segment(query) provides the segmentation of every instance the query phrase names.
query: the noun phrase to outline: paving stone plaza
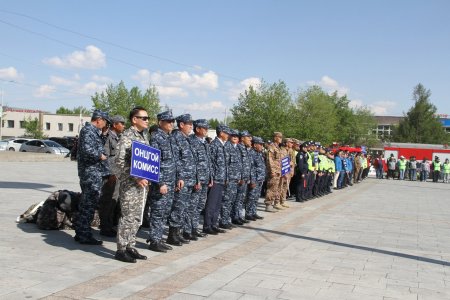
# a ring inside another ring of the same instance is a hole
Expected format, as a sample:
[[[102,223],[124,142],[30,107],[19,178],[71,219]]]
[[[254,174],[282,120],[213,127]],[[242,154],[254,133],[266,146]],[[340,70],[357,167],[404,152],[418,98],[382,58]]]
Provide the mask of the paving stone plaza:
[[[0,203],[1,207],[0,230],[0,299],[279,299],[450,299],[450,184],[368,179],[362,183],[321,198],[303,203],[289,202],[290,208],[276,213],[258,212],[266,218],[217,236],[211,236],[162,254],[146,250],[147,229],[139,232],[137,248],[150,259],[133,264],[126,264],[113,259],[116,246],[114,238],[103,239],[103,246],[81,245],[73,241],[74,231],[41,231],[33,224],[16,224],[15,219],[32,204],[46,199],[50,192],[62,189],[80,191],[75,163],[66,160],[51,162],[16,162],[0,161]]]

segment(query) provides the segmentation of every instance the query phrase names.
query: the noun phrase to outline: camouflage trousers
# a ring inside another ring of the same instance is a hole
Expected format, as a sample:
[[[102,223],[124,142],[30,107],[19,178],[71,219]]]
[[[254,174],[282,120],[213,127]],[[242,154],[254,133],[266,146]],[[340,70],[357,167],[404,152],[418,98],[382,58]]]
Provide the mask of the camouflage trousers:
[[[232,210],[235,204],[238,200],[238,181],[234,180],[235,181],[229,181],[226,186],[224,190],[224,196],[222,201],[220,219],[221,219],[220,223],[223,225],[230,224],[231,220]]]
[[[150,224],[149,239],[151,242],[155,242],[159,243],[162,239],[165,225],[170,214],[174,196],[174,191],[175,183],[174,182],[170,183],[166,183],[169,192],[163,195],[161,194],[157,185],[152,185],[150,201]]]
[[[253,188],[248,187],[248,199],[247,199],[245,212],[246,216],[253,216],[257,215],[257,203],[260,197],[263,183],[261,180],[261,182],[257,182],[255,187]]]
[[[264,201],[266,205],[274,205],[279,203],[280,199],[280,177],[276,176],[275,177],[269,178],[267,181],[267,189],[266,194],[265,201]]]
[[[241,211],[244,207],[244,202],[246,201],[248,185],[246,180],[245,183],[239,186],[238,185],[238,190],[237,199],[235,203],[232,208],[231,218],[234,220],[241,219],[245,218],[243,217],[245,216],[241,215]]]
[[[86,239],[92,237],[91,226],[90,226],[94,216],[95,210],[97,207],[100,198],[100,194],[102,185],[102,178],[100,174],[89,174],[89,176],[80,176],[80,185],[82,192],[81,199],[79,205],[79,214],[75,224],[75,230],[78,237],[82,239]]]
[[[175,192],[169,219],[169,226],[171,227],[182,228],[184,224],[184,219],[186,211],[190,205],[191,199],[191,195],[193,191],[193,185],[184,183],[185,184],[181,190],[177,192]]]
[[[146,199],[147,190],[137,185],[133,177],[130,177],[120,183],[120,199],[121,215],[119,220],[117,236],[117,250],[124,250],[127,248],[133,248],[136,243],[136,235],[141,224],[143,210]]]
[[[185,211],[183,228],[184,232],[191,232],[197,229],[199,225],[200,213],[204,210],[207,196],[208,187],[208,183],[202,183],[200,189],[192,192],[190,201],[188,209]]]
[[[289,184],[292,177],[290,173],[286,174],[286,177],[281,177],[280,182],[280,202],[281,204],[285,202],[289,188]]]

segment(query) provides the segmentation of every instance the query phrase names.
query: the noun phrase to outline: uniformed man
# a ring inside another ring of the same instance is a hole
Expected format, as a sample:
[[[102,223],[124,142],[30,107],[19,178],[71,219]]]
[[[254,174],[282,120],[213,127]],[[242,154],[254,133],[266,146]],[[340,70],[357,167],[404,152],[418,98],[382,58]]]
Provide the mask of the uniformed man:
[[[308,148],[308,144],[309,143],[305,142],[300,145],[300,150],[297,154],[296,159],[296,173],[298,177],[296,195],[296,202],[302,202],[306,201],[307,197],[308,185],[308,154],[307,150]]]
[[[193,128],[193,121],[190,114],[183,114],[176,118],[178,129],[173,132],[172,135],[176,145],[175,158],[177,166],[177,184],[169,220],[169,233],[167,243],[170,244],[177,245],[180,241],[183,243],[188,243],[191,239],[191,230],[181,233],[180,231],[184,224],[185,219],[188,218],[188,213],[187,209],[190,205],[191,197],[197,178],[197,167],[192,149],[188,140]]]
[[[74,239],[82,244],[101,245],[102,241],[95,239],[92,235],[90,224],[92,220],[100,198],[102,183],[102,174],[106,173],[105,166],[102,162],[107,160],[101,137],[101,130],[106,126],[108,119],[108,115],[104,112],[100,110],[95,110],[92,115],[90,122],[86,122],[85,126],[81,129],[78,144],[77,155],[78,171],[78,175],[80,179],[80,185],[82,192],[82,197],[79,206],[79,216],[75,224],[75,230],[76,234]]]
[[[210,145],[205,139],[207,135],[209,126],[207,119],[200,119],[193,122],[194,130],[194,134],[190,136],[189,140],[196,164],[197,168],[197,174],[196,183],[192,192],[190,206],[186,215],[184,227],[184,232],[191,232],[191,239],[194,240],[199,237],[205,237],[206,234],[198,230],[200,214],[204,210],[206,201],[208,188],[212,186],[213,183],[211,170],[210,149]]]
[[[281,132],[274,132],[273,139],[273,143],[270,144],[267,149],[267,158],[266,163],[268,176],[267,183],[267,188],[265,200],[266,210],[268,212],[274,212],[283,208],[279,205],[280,199],[280,191],[281,169],[281,151],[279,146],[282,141],[282,137],[283,137]],[[272,209],[275,208],[276,210]]]
[[[238,192],[239,186],[243,184],[242,175],[243,164],[242,163],[241,152],[238,145],[239,143],[239,134],[238,130],[230,129],[229,139],[225,144],[227,175],[227,183],[224,189],[224,193],[221,210],[221,217],[219,227],[225,229],[232,229],[231,223],[237,225],[243,225],[239,218],[235,218],[236,210],[239,209],[238,196]]]
[[[237,204],[233,210],[232,219],[234,220],[238,220],[242,223],[247,223],[250,221],[245,219],[245,215],[242,212],[245,206],[245,202],[247,198],[248,187],[250,183],[250,179],[252,168],[252,160],[250,156],[250,151],[252,147],[252,135],[246,130],[240,131],[240,143],[237,145],[241,155],[242,166],[241,179],[241,183],[238,187]]]
[[[251,220],[264,219],[257,214],[257,203],[260,197],[261,193],[261,189],[264,181],[266,177],[266,165],[265,160],[263,154],[263,147],[264,141],[259,137],[253,137],[252,141],[253,143],[253,147],[250,152],[250,156],[252,160],[252,165],[249,188],[248,199],[245,211],[247,220]]]
[[[131,126],[122,135],[118,144],[118,152],[115,159],[114,172],[118,176],[120,183],[120,195],[121,215],[119,220],[117,238],[117,251],[115,255],[116,259],[124,262],[135,263],[136,259],[147,260],[146,256],[139,254],[135,247],[136,241],[136,235],[141,224],[144,207],[147,196],[147,191],[149,183],[147,179],[136,177],[130,175],[131,166],[132,146],[133,141],[137,141],[145,144],[149,144],[147,136],[144,130],[148,128],[148,122],[149,118],[146,109],[142,107],[135,107],[130,111],[129,118]]]
[[[287,156],[289,159],[289,163],[290,171],[284,176],[282,176],[280,184],[281,185],[280,190],[280,205],[285,208],[289,208],[289,207],[286,202],[286,199],[289,192],[289,187],[290,181],[292,177],[294,169],[294,161],[292,159],[293,150],[292,148],[293,144],[293,140],[290,138],[286,138],[281,148],[282,158],[286,158]]]
[[[307,183],[308,188],[307,189],[306,200],[313,198],[313,193],[314,185],[316,177],[316,168],[315,161],[316,163],[315,152],[315,148],[316,146],[314,141],[309,141],[308,144],[308,153],[307,157],[308,161],[308,185]]]
[[[106,140],[104,145],[105,153],[108,158],[109,172],[103,176],[103,181],[102,194],[100,199],[98,212],[100,220],[100,235],[115,237],[117,234],[116,230],[113,228],[116,217],[117,205],[118,207],[120,181],[118,181],[114,169],[115,160],[117,152],[117,146],[121,135],[125,128],[125,119],[121,116],[118,115],[111,117],[111,126],[106,136]]]
[[[324,147],[320,144],[318,147],[318,167],[317,186],[317,194],[319,197],[325,195],[326,193],[326,188],[328,176],[328,160],[326,156],[326,152]]]
[[[226,231],[217,227],[218,220],[220,212],[224,188],[228,180],[228,176],[226,162],[226,156],[225,145],[231,132],[228,126],[221,124],[217,126],[216,131],[217,136],[210,145],[213,183],[208,194],[206,203],[203,228],[203,232],[209,234],[216,235],[219,233],[223,233]]]
[[[150,242],[149,249],[158,252],[166,252],[173,249],[162,241],[164,228],[171,210],[176,182],[176,146],[171,133],[173,126],[174,118],[170,111],[164,111],[157,115],[158,124],[159,128],[151,134],[150,145],[154,148],[159,149],[161,154],[159,184],[152,184],[150,200],[150,229],[148,242]],[[180,241],[177,245],[181,245]]]

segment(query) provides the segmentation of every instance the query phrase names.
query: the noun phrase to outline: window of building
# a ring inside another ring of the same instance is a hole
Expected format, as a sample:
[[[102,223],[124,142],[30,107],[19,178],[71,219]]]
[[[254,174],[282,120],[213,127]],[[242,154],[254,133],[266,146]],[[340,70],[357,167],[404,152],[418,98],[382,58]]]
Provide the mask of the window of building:
[[[68,123],[69,131],[72,132],[73,132],[74,128],[74,124],[72,123]]]
[[[52,125],[48,122],[46,122],[46,130],[50,130],[51,126],[49,125]]]
[[[62,123],[58,123],[58,129],[59,131],[63,131],[63,124]]]
[[[14,128],[14,120],[7,120],[7,127],[10,128]]]
[[[25,128],[25,121],[20,121],[20,125],[19,123],[21,129]]]

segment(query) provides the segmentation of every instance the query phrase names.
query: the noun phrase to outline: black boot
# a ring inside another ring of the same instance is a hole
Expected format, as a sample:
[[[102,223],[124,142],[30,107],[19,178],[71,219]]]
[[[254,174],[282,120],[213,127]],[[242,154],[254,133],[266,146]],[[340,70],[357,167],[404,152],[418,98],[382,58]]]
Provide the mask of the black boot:
[[[165,243],[164,241],[161,241],[161,246],[167,250],[173,250],[173,248]]]
[[[176,228],[176,235],[178,239],[181,243],[186,244],[190,243],[190,240],[188,239],[186,239],[182,236],[180,228]]]
[[[202,238],[207,236],[207,234],[202,232],[197,229],[193,229],[192,231],[192,235],[197,237],[201,237]]]
[[[115,255],[115,259],[123,262],[132,263],[136,263],[136,259],[131,256],[128,251],[122,250],[117,250]]]
[[[176,233],[177,228],[173,227],[169,227],[169,233],[166,242],[167,243],[171,245],[178,246],[182,246],[182,242],[178,239],[177,232]]]
[[[127,248],[126,251],[132,258],[143,260],[147,260],[147,256],[142,255],[134,248]]]
[[[148,248],[148,249],[156,252],[160,252],[165,253],[167,252],[166,248],[163,247],[161,242],[157,243],[158,242],[151,242]]]
[[[189,240],[197,241],[199,239],[196,236],[188,232],[184,231],[183,234],[183,238]]]

